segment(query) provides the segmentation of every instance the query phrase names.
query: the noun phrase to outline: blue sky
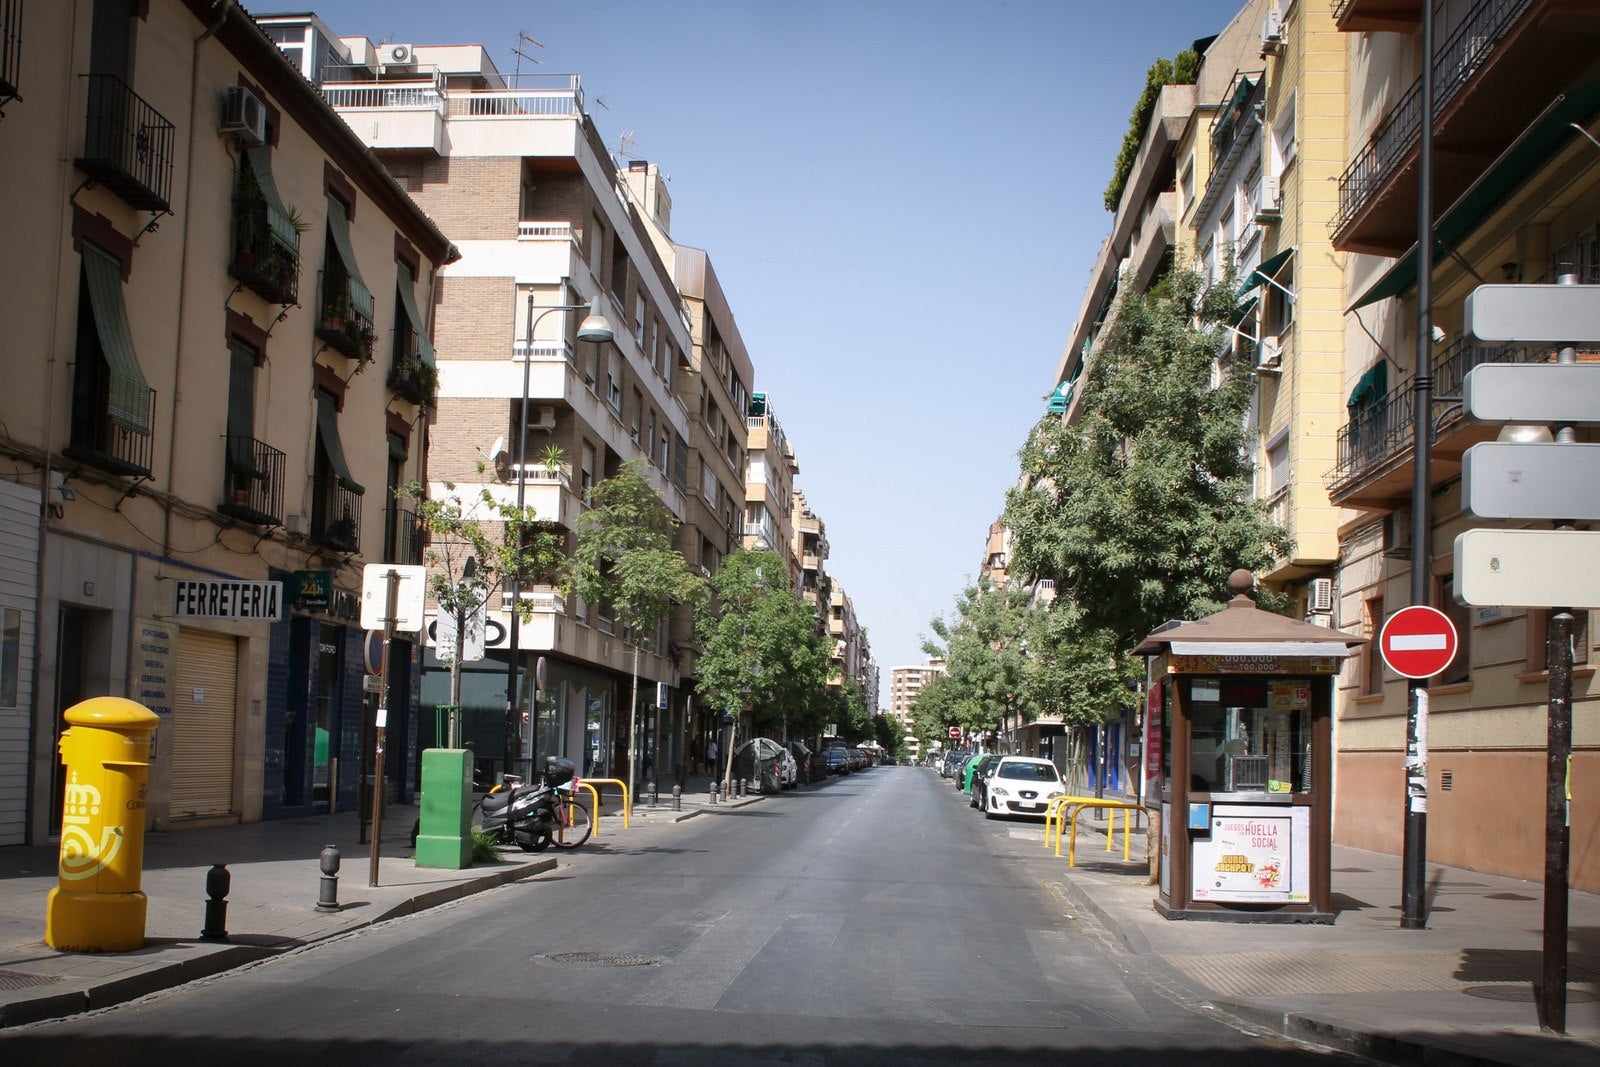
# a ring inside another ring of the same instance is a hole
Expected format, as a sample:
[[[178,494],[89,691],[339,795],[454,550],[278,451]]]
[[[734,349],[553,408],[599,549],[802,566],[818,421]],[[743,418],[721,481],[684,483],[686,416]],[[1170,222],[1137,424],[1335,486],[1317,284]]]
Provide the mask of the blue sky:
[[[986,534],[1016,476],[1016,452],[1042,411],[1092,263],[1112,220],[1100,200],[1148,65],[1222,29],[1243,0],[798,0],[718,0],[441,3],[437,0],[323,0],[309,5],[336,33],[418,44],[482,43],[505,73],[512,71],[519,29],[539,40],[540,73],[579,73],[595,123],[613,150],[627,132],[632,156],[655,162],[670,179],[673,239],[708,250],[756,367],[755,389],[767,392],[801,462],[798,483],[827,526],[832,552],[827,568],[851,595],[883,672],[881,702],[888,705],[889,666],[920,662],[930,617],[947,612],[981,560]],[[258,13],[289,7],[245,0]]]

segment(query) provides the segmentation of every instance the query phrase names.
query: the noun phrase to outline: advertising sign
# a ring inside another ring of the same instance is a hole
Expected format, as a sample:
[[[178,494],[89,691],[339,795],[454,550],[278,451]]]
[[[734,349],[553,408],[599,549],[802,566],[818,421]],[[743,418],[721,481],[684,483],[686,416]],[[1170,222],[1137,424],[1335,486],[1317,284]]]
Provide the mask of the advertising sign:
[[[1213,805],[1208,836],[1194,838],[1191,893],[1195,901],[1286,903],[1309,903],[1309,808],[1226,806]]]

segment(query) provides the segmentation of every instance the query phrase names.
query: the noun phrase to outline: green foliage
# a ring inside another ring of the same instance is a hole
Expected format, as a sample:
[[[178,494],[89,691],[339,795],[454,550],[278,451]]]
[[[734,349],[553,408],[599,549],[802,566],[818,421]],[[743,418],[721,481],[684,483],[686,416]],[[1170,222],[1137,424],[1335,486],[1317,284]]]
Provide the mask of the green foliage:
[[[949,689],[943,696],[953,717],[946,725],[960,725],[970,733],[994,728],[1001,716],[1017,710],[1024,697],[1023,682],[1028,655],[1025,643],[1028,594],[1022,590],[983,583],[966,588],[958,597],[954,619],[934,618],[929,625],[938,640],[925,643],[925,652],[943,657],[947,671],[938,681]]]
[[[567,587],[589,602],[609,605],[622,623],[642,635],[652,634],[675,602],[696,604],[705,596],[705,581],[691,569],[673,545],[672,536],[678,524],[653,488],[643,461],[633,460],[623,466],[617,474],[594,485],[586,495],[590,508],[578,527],[576,549]]]
[[[887,751],[897,762],[906,758],[906,752],[904,732],[898,720],[887,714],[880,713],[872,716],[871,722],[873,740]]]
[[[1104,193],[1103,200],[1107,211],[1117,211],[1127,181],[1144,139],[1147,127],[1163,86],[1178,84],[1195,84],[1198,74],[1200,57],[1191,49],[1180,52],[1173,60],[1162,58],[1155,61],[1147,72],[1146,84],[1134,108],[1118,155],[1114,165],[1113,176]]]
[[[1288,532],[1269,521],[1264,501],[1249,499],[1252,475],[1245,422],[1252,387],[1246,367],[1216,363],[1218,324],[1233,304],[1229,283],[1208,287],[1192,268],[1175,269],[1169,291],[1123,302],[1091,364],[1081,420],[1070,426],[1048,417],[1035,427],[1021,453],[1023,485],[1008,492],[1005,521],[1013,533],[1013,570],[1055,580],[1058,596],[1073,605],[1075,627],[1119,657],[1164,620],[1197,618],[1220,608],[1228,574],[1237,567],[1259,569],[1293,548]]]
[[[471,847],[471,860],[472,864],[494,863],[499,861],[499,856],[495,836],[474,827],[471,831],[472,840]]]
[[[696,636],[703,649],[695,665],[700,698],[712,708],[737,713],[748,702],[757,729],[787,722],[790,729],[804,735],[818,731],[831,710],[825,698],[829,655],[816,627],[813,609],[790,590],[787,566],[782,557],[771,551],[741,549],[727,556],[711,581],[715,600],[703,601],[696,613]]]

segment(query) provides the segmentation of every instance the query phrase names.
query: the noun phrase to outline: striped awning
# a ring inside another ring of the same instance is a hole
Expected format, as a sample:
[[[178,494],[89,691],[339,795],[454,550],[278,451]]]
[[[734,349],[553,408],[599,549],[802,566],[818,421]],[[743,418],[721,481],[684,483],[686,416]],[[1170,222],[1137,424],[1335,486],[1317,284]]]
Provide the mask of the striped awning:
[[[96,334],[109,371],[108,417],[126,430],[149,435],[150,388],[135,355],[122,292],[121,266],[119,261],[86,241],[82,246],[82,260]]]

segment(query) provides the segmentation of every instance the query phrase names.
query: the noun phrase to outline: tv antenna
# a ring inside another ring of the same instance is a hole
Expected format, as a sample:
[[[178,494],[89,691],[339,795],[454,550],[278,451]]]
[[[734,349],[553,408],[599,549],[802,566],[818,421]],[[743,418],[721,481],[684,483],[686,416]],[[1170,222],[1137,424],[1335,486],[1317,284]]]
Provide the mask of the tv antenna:
[[[542,49],[544,45],[524,30],[519,30],[517,44],[513,47],[512,52],[516,59],[514,78],[520,80],[522,61],[527,60],[530,64],[539,65],[543,61],[526,49],[530,46]]]
[[[634,130],[630,129],[622,132],[619,136],[616,158],[616,163],[619,167],[624,159],[634,158],[629,150],[637,145],[637,141],[633,138]]]

